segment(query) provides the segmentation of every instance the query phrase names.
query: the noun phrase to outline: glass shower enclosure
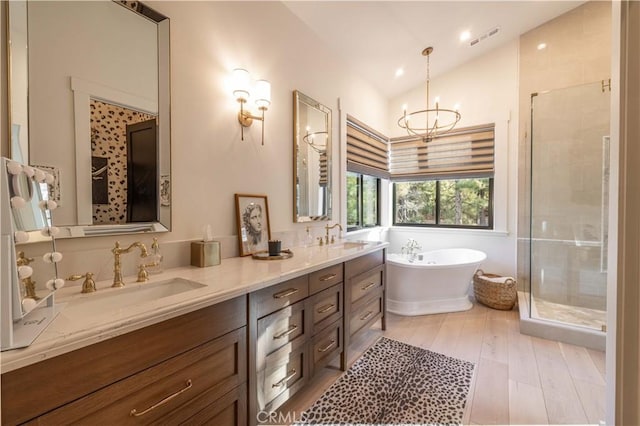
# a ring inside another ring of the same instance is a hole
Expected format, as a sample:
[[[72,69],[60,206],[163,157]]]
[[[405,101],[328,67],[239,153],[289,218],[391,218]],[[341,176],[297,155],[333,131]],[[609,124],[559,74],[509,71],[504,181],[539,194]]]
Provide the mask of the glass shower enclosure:
[[[530,318],[602,331],[606,331],[606,301],[608,218],[610,99],[610,86],[606,80],[597,82],[539,93],[531,95],[531,125],[525,169],[527,174],[524,195],[526,208],[520,222],[528,225],[528,235],[521,233],[520,245],[524,255],[519,257],[519,270],[524,272],[524,292]]]

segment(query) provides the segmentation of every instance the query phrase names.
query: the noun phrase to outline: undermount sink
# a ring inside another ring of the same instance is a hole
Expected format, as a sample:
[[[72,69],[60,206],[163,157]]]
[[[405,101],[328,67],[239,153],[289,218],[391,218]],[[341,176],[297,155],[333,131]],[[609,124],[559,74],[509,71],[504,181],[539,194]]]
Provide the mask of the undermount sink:
[[[341,243],[330,245],[329,244],[329,248],[344,249],[358,248],[366,245],[370,242],[364,241],[346,241]]]
[[[180,278],[172,278],[167,280],[151,283],[127,283],[125,287],[121,288],[116,288],[100,289],[95,293],[83,295],[78,299],[70,300],[63,312],[72,315],[76,313],[84,313],[112,311],[139,304],[172,296],[186,292],[206,287],[206,285]]]

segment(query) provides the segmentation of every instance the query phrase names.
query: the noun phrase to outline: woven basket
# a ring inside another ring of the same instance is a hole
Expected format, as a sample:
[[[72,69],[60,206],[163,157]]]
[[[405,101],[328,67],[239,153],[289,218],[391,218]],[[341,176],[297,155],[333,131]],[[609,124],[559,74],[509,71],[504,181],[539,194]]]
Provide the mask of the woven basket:
[[[510,278],[503,283],[494,282],[485,278],[497,278],[501,277],[500,275],[485,273],[479,269],[474,275],[473,281],[474,285],[475,298],[481,303],[492,308],[502,310],[511,310],[515,305],[517,297],[517,293],[516,282]]]

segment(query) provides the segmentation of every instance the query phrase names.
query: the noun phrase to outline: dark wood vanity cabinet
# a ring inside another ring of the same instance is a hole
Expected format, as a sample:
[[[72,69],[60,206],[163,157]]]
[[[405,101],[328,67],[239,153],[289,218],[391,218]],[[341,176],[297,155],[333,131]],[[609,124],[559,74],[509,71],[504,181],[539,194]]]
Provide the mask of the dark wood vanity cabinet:
[[[24,423],[50,425],[73,424],[196,424],[237,425],[247,423],[247,370],[246,297],[242,296],[62,355],[2,375],[2,425],[10,425]]]
[[[249,294],[249,384],[250,424],[255,424],[257,413],[275,410],[308,382],[314,371],[327,363],[343,351],[342,327],[343,315],[343,264],[341,263]]]
[[[345,371],[349,342],[381,317],[385,327],[385,251],[380,250],[284,282],[171,319],[12,371],[2,374],[2,425],[29,424],[53,425],[68,424],[183,424],[256,425],[258,413],[275,410],[306,385],[315,373],[340,355],[340,368]]]
[[[386,286],[385,282],[386,268],[385,250],[380,250],[345,262],[345,287],[344,340],[345,352],[342,357],[347,361],[350,342],[356,338],[360,333],[365,331],[376,321],[380,319],[382,329],[386,330]]]

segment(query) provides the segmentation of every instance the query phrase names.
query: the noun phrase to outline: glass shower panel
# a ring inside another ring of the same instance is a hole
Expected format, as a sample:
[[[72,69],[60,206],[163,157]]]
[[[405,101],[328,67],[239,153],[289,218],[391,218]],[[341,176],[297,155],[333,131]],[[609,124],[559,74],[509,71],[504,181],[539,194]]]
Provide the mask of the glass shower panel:
[[[610,90],[600,82],[535,94],[531,99],[530,213],[530,315],[534,318],[556,321],[601,330],[605,326],[607,229],[609,161],[609,124]]]

